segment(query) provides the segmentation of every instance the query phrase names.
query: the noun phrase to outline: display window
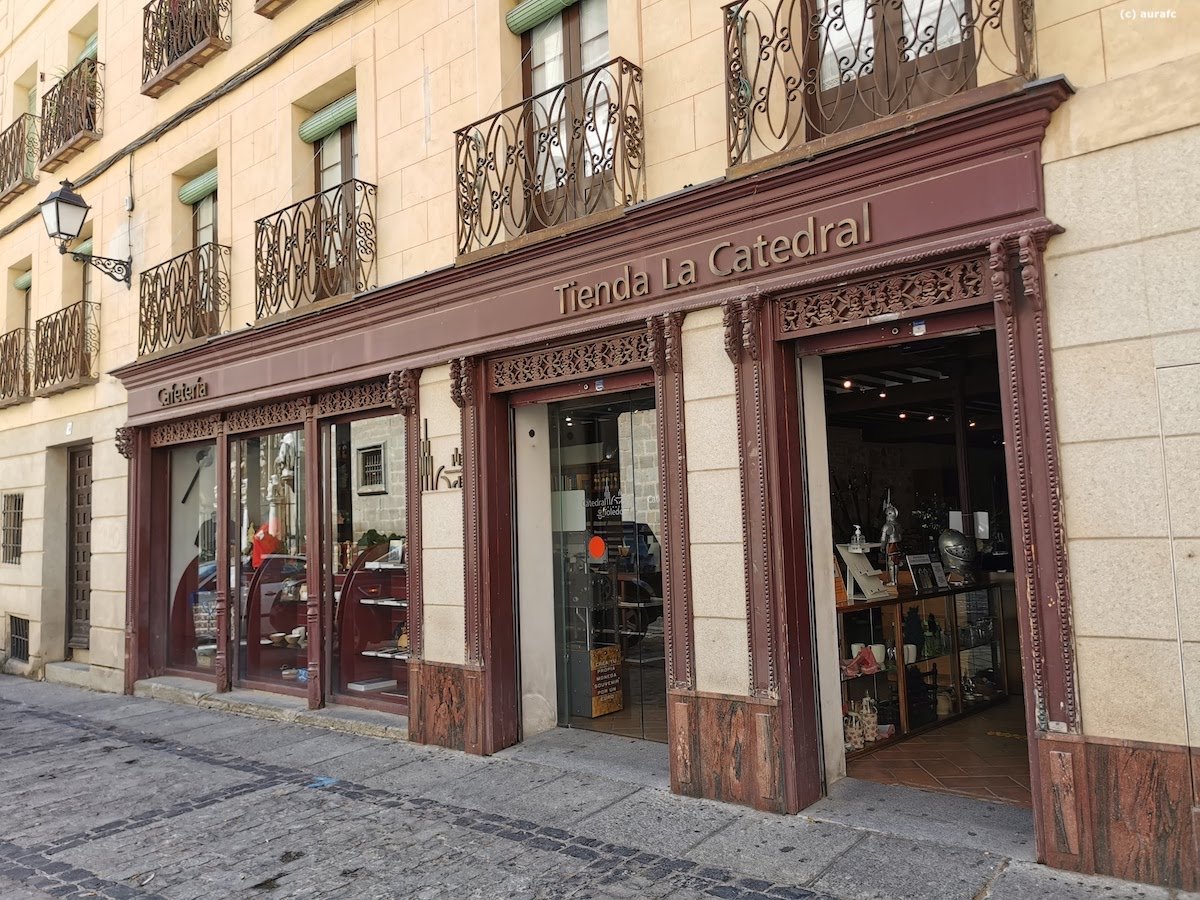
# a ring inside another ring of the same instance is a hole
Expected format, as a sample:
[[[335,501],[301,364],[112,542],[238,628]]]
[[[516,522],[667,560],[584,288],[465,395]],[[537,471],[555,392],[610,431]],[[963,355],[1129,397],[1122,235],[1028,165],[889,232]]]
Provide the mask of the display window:
[[[238,548],[231,561],[233,596],[239,598],[237,627],[233,638],[237,647],[239,680],[273,686],[302,687],[308,682],[308,598],[306,550],[309,526],[306,520],[305,445],[302,430],[290,430],[236,440],[232,443],[230,496],[234,512],[231,540]]]
[[[190,670],[211,674],[218,644],[216,604],[217,552],[217,507],[216,442],[175,447],[166,452],[169,483],[169,512],[167,518],[167,574],[164,598],[167,635],[165,661],[168,668]]]
[[[406,702],[408,694],[408,665],[410,649],[407,578],[407,495],[406,424],[404,415],[388,415],[331,424],[322,428],[327,452],[328,491],[326,507],[328,511],[326,563],[328,593],[333,691],[341,696],[394,704]]]

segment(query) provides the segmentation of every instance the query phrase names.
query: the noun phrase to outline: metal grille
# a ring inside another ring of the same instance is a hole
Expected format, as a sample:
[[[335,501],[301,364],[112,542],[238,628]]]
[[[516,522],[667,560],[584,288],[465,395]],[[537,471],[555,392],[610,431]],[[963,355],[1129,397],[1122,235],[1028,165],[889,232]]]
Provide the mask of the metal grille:
[[[2,521],[0,521],[0,562],[7,564],[19,564],[21,555],[23,520],[23,494],[3,494],[2,507]]]
[[[192,340],[218,335],[228,327],[229,299],[228,263],[230,247],[208,242],[142,273],[140,277],[139,330],[139,356]]]
[[[10,632],[9,654],[12,659],[25,662],[29,661],[29,619],[13,616],[9,616],[9,634]]]
[[[380,444],[359,449],[359,482],[360,490],[377,490],[385,487],[385,478],[383,448]]]
[[[374,204],[376,186],[352,179],[256,221],[256,314],[259,319],[342,294],[363,292],[375,286],[376,236]]]
[[[0,407],[27,399],[30,391],[30,361],[32,342],[30,333],[25,329],[16,329],[0,336]]]
[[[41,154],[41,169],[52,172],[82,150],[86,145],[100,138],[100,118],[103,104],[102,77],[104,64],[85,58],[44,94],[42,101],[39,147]]]
[[[211,48],[224,49],[230,45],[229,32],[231,5],[227,0],[154,0],[143,9],[143,53],[142,82],[148,85],[158,76],[187,64],[202,65],[202,61],[192,61],[193,57]]]
[[[456,132],[457,180],[457,240],[460,255],[615,207],[630,206],[644,200],[642,73],[638,67],[620,57]]]
[[[39,319],[35,325],[34,388],[36,392],[49,393],[94,381],[98,375],[96,368],[99,345],[99,308],[97,304],[80,302]]]
[[[913,109],[1011,75],[1033,79],[1032,0],[770,0],[738,0],[725,7],[726,82],[729,165],[734,166]]]
[[[27,113],[19,115],[14,123],[0,134],[0,205],[5,205],[37,181],[36,168],[38,145],[38,118]]]

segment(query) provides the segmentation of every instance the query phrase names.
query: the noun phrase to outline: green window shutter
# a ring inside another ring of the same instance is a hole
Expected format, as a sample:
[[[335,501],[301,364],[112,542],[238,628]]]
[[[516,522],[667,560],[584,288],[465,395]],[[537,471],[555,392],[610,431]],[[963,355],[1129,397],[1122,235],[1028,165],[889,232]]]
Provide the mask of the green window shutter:
[[[314,143],[326,137],[344,125],[355,120],[357,116],[357,103],[356,92],[353,92],[317,111],[299,126],[298,134],[301,139],[309,143]]]
[[[32,271],[30,270],[16,277],[14,281],[14,287],[20,291],[25,291],[30,289],[32,284]]]
[[[88,238],[79,244],[77,247],[73,248],[71,252],[80,254],[82,255],[91,256],[93,251],[93,238]]]
[[[85,59],[96,60],[98,55],[98,33],[94,32],[88,37],[82,50],[76,60],[76,64],[82,63]]]
[[[506,23],[510,31],[517,35],[521,35],[546,21],[577,2],[577,0],[523,0],[506,15]]]
[[[192,205],[217,191],[217,168],[214,168],[188,181],[179,189],[178,196],[179,201],[186,205]]]

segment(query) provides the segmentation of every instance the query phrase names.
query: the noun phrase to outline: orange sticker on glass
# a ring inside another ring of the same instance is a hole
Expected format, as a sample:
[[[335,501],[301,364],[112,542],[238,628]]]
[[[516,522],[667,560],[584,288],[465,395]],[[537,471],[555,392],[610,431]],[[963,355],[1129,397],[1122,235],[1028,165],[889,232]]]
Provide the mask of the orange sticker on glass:
[[[593,559],[600,559],[604,557],[606,553],[606,544],[603,538],[599,536],[593,536],[588,543],[588,550],[589,556]]]

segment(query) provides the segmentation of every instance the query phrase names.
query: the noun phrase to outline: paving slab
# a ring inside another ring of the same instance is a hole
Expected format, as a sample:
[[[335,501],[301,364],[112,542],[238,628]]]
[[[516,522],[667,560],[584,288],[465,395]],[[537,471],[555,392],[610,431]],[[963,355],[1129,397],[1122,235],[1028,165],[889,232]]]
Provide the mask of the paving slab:
[[[802,811],[801,815],[811,819],[879,832],[905,834],[917,838],[985,852],[995,852],[1011,858],[1032,862],[1037,861],[1032,810],[1014,805],[989,802],[897,785],[885,785],[859,779],[845,778],[830,786],[825,798]]]
[[[585,774],[599,775],[623,782],[668,790],[670,786],[668,749],[666,745],[580,729],[559,728],[536,736],[496,754],[497,759],[507,758],[542,764]]]
[[[653,848],[655,852],[682,855],[742,816],[742,810],[731,805],[677,796],[651,788],[639,788],[632,793],[596,812],[585,816],[575,824],[575,831],[606,839],[619,833],[622,840],[637,848]]]
[[[867,833],[864,837],[831,863],[810,885],[819,891],[846,900],[964,900],[976,897],[1007,861],[1001,856],[887,835]]]
[[[986,895],[986,900],[1183,900],[1200,897],[1196,894],[1174,892],[1162,888],[1095,876],[1083,876],[1055,870],[1037,864],[1015,861],[1007,865],[994,881]]]

